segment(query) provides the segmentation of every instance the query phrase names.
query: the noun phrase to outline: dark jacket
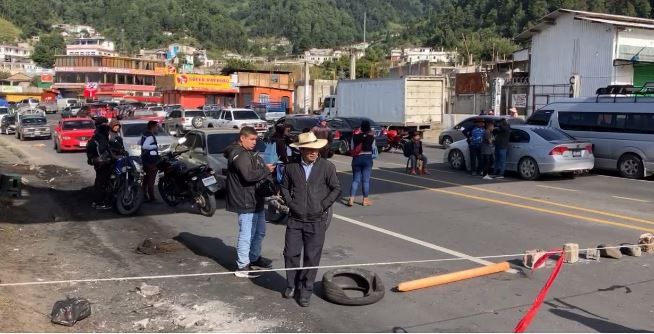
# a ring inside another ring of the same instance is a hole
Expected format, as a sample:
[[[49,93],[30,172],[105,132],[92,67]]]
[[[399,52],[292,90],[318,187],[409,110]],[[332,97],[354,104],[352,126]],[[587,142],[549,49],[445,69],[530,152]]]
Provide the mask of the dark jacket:
[[[280,161],[285,164],[290,163],[292,156],[288,156],[287,151],[288,146],[292,141],[288,136],[282,135],[274,135],[270,138],[276,143],[276,151]]]
[[[417,145],[418,147],[417,152],[415,148],[416,144],[414,140],[410,140],[410,141],[406,143],[404,149],[404,153],[406,157],[410,157],[414,155],[417,157],[423,154],[423,150],[422,141],[418,141]]]
[[[282,186],[282,195],[290,210],[289,218],[304,223],[317,223],[327,218],[331,207],[341,194],[341,188],[334,164],[323,158],[318,158],[315,162],[308,180],[306,180],[305,172],[301,162],[294,162],[286,165],[284,182]]]
[[[497,128],[494,130],[495,138],[495,144],[496,148],[501,149],[508,149],[509,145],[509,141],[511,129],[509,124],[508,123],[504,125],[501,125]]]
[[[352,149],[356,148],[360,143],[362,146],[361,152],[372,152],[373,150],[373,146],[375,143],[375,137],[373,133],[361,133],[354,135],[352,138]]]
[[[87,160],[88,164],[93,165],[96,169],[100,167],[95,160],[99,157],[104,155],[106,159],[111,156],[110,152],[109,133],[109,127],[105,125],[96,129],[95,133],[89,141],[86,150],[87,156]]]
[[[226,183],[227,196],[226,197],[226,209],[231,212],[240,213],[252,213],[264,210],[264,198],[256,194],[256,185],[270,174],[262,158],[255,152],[245,150],[239,143],[234,143],[225,150],[224,155],[228,161],[228,171]]]

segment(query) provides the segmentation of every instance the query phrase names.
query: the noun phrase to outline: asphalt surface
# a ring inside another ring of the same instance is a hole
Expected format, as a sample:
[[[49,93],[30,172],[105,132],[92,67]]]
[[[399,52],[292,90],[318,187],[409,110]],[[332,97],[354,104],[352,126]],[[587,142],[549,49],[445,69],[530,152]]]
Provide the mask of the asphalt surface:
[[[412,176],[405,173],[406,159],[399,153],[384,153],[375,163],[371,187],[373,207],[335,205],[335,218],[328,232],[322,260],[323,265],[443,259],[458,259],[451,261],[367,267],[381,276],[386,288],[386,296],[377,304],[360,307],[347,307],[331,304],[318,296],[314,297],[310,308],[302,309],[292,301],[282,300],[279,293],[283,288],[283,273],[267,275],[251,283],[228,276],[214,278],[212,288],[218,299],[226,298],[225,288],[232,294],[255,295],[255,300],[233,301],[245,310],[255,313],[273,304],[290,316],[284,321],[297,321],[297,314],[311,320],[311,325],[304,330],[368,332],[479,332],[510,332],[531,304],[550,274],[552,263],[534,273],[520,266],[521,256],[487,259],[492,262],[509,261],[517,273],[503,273],[408,293],[400,293],[390,290],[400,282],[480,266],[484,256],[520,254],[529,249],[556,249],[568,242],[578,243],[582,249],[604,244],[636,243],[640,234],[654,231],[654,190],[652,180],[633,181],[607,175],[591,174],[569,179],[558,176],[546,176],[536,182],[523,181],[510,174],[505,180],[486,181],[449,168],[442,160],[442,149],[427,148],[432,175]],[[620,260],[604,259],[598,262],[584,261],[564,266],[530,329],[536,332],[617,332],[654,331],[653,278],[654,254],[640,257],[624,257]],[[236,215],[225,212],[223,199],[218,200],[219,209],[213,218],[205,218],[187,210],[172,211],[164,207],[144,207],[139,215],[150,217],[159,226],[175,233],[191,236],[185,244],[190,248],[204,249],[208,252],[234,252],[237,234]],[[79,168],[86,183],[93,175],[83,153],[56,154],[50,141],[19,141],[6,135],[2,140],[8,140],[35,164],[50,164]],[[276,268],[283,267],[284,226],[269,224],[263,254],[273,260]],[[345,196],[349,191],[351,179],[350,158],[336,155],[332,160],[338,169]],[[231,271],[229,256],[222,255],[203,271]],[[191,278],[178,278],[164,283],[183,290],[182,282]],[[197,257],[211,260],[217,257],[195,251]],[[121,230],[109,234],[119,243]],[[148,271],[142,275],[177,273]]]

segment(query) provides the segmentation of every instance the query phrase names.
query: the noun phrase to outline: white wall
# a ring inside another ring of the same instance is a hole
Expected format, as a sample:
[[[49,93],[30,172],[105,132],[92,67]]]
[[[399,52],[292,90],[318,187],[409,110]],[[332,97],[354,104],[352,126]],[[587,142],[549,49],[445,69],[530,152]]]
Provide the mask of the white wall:
[[[613,77],[613,57],[615,49],[614,42],[615,32],[613,27],[609,25],[578,20],[574,20],[573,15],[568,13],[558,18],[555,25],[550,26],[541,32],[534,35],[532,39],[532,51],[530,73],[530,85],[541,85],[567,84],[571,75],[576,72],[581,75],[580,96],[594,96],[597,88],[611,84]]]

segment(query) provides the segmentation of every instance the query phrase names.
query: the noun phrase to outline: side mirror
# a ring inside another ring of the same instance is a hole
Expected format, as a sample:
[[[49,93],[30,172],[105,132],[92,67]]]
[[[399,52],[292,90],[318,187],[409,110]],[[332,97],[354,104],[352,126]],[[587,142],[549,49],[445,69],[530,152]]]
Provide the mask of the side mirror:
[[[187,138],[185,137],[181,137],[183,138],[178,139],[177,143],[180,145],[183,145],[187,140]]]

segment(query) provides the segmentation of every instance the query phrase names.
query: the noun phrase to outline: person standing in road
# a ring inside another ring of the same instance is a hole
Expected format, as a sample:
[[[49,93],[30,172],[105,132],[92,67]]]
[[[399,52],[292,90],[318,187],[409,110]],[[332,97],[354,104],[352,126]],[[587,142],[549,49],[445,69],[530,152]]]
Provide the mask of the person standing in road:
[[[109,143],[111,150],[112,154],[116,156],[122,156],[126,155],[124,146],[123,139],[120,134],[121,126],[120,122],[113,118],[109,124],[110,129],[109,136]]]
[[[468,139],[469,150],[470,154],[471,166],[471,170],[472,176],[480,175],[482,172],[482,161],[481,148],[485,132],[484,123],[483,119],[479,119],[475,121],[475,126],[468,131],[468,129],[464,130],[464,133]]]
[[[492,166],[493,156],[495,149],[495,138],[493,133],[494,131],[494,124],[492,120],[488,120],[486,123],[486,127],[481,147],[482,160],[483,168],[483,179],[490,180],[494,179],[490,176],[490,171]]]
[[[354,206],[354,200],[360,184],[362,188],[363,197],[362,206],[371,206],[373,203],[369,200],[370,184],[370,178],[372,173],[373,163],[373,152],[376,148],[375,137],[371,129],[371,125],[369,121],[365,120],[361,123],[360,132],[353,135],[352,140],[352,151],[351,149],[353,177],[350,192],[350,196],[347,205]]]
[[[429,175],[430,173],[427,169],[428,159],[423,153],[423,147],[420,133],[416,131],[412,136],[412,140],[406,143],[404,148],[404,152],[405,156],[409,159],[411,171],[409,172],[413,175],[416,175],[417,173]],[[422,162],[422,167],[418,170],[418,161]]]
[[[321,115],[319,118],[318,124],[311,129],[311,130],[318,139],[323,139],[327,140],[328,144],[321,149],[320,153],[323,158],[329,158],[329,152],[331,148],[332,140],[333,142],[332,132],[328,125],[327,120],[327,116]]]
[[[243,278],[253,278],[259,276],[252,273],[254,267],[268,269],[272,268],[272,261],[261,256],[262,243],[266,232],[266,220],[264,206],[264,196],[257,191],[257,186],[264,182],[274,169],[274,165],[265,163],[255,150],[257,143],[257,132],[253,127],[245,126],[240,131],[238,141],[227,147],[224,154],[228,161],[228,171],[226,185],[227,194],[226,199],[226,211],[238,213],[239,232],[237,244],[237,269],[235,276]]]
[[[504,178],[505,167],[509,145],[509,141],[511,130],[509,123],[506,119],[502,119],[499,124],[499,127],[494,131],[495,135],[495,159],[494,178],[500,179]]]
[[[333,214],[332,208],[333,204],[340,196],[341,188],[334,164],[319,155],[319,151],[327,144],[327,140],[317,138],[313,132],[300,134],[297,143],[292,143],[292,147],[299,148],[301,153],[300,161],[288,164],[286,168],[282,192],[284,198],[290,209],[285,238],[284,258],[286,268],[312,267],[319,265],[326,234]],[[299,306],[308,307],[313,290],[314,283],[318,269],[287,270],[287,287],[283,293],[283,298],[293,298],[297,293]],[[300,257],[304,252],[302,263]]]
[[[110,202],[111,194],[108,188],[113,166],[113,162],[112,155],[110,150],[109,137],[110,128],[107,119],[103,117],[98,117],[95,121],[96,129],[93,136],[87,146],[87,160],[88,164],[93,166],[96,174],[94,185],[96,193],[96,197],[91,206],[94,208],[101,210],[111,209],[112,206]]]
[[[159,161],[159,157],[158,146],[156,138],[156,134],[158,131],[159,124],[155,121],[149,121],[147,124],[145,133],[141,137],[138,143],[141,145],[141,157],[145,174],[143,188],[146,195],[145,202],[150,203],[156,202],[154,187],[156,179],[157,169],[157,165]]]

